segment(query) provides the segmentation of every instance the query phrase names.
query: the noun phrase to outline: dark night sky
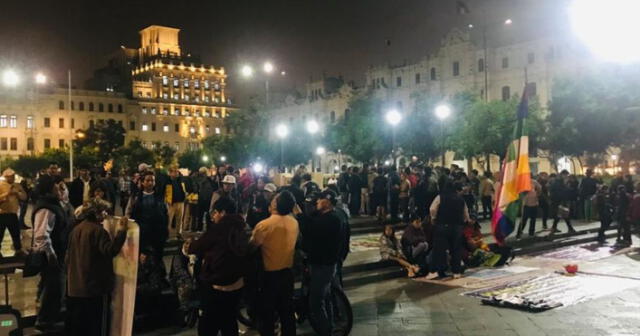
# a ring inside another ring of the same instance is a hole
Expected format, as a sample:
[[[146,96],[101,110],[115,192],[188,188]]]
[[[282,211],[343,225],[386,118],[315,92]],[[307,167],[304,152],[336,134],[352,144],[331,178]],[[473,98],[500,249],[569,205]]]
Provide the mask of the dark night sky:
[[[202,57],[204,63],[224,66],[232,75],[243,62],[259,62],[268,58],[288,72],[287,79],[280,79],[280,86],[289,87],[302,84],[311,76],[318,79],[324,71],[329,75],[343,74],[348,79],[361,80],[362,73],[370,64],[397,63],[415,60],[429,52],[450,28],[485,19],[498,21],[511,16],[518,25],[518,38],[543,33],[562,19],[560,5],[566,0],[465,0],[472,14],[457,16],[455,0],[272,0],[178,0],[170,1],[112,0],[12,1],[6,0],[0,11],[0,69],[9,66],[43,70],[60,81],[69,67],[74,72],[74,84],[81,85],[94,69],[103,64],[105,55],[123,45],[130,47],[139,47],[138,31],[151,23],[182,28],[180,36],[183,50]],[[390,48],[385,44],[386,39],[391,41]]]

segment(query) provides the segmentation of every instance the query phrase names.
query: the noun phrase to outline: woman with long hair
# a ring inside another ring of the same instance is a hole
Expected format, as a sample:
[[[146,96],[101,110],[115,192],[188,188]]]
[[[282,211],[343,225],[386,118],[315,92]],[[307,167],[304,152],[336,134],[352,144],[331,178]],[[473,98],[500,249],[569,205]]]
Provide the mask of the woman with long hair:
[[[417,272],[420,270],[419,266],[411,264],[403,253],[402,248],[400,243],[395,235],[395,231],[392,225],[385,225],[384,231],[379,240],[380,244],[380,253],[383,260],[392,260],[396,262],[406,269],[409,277],[415,277]]]

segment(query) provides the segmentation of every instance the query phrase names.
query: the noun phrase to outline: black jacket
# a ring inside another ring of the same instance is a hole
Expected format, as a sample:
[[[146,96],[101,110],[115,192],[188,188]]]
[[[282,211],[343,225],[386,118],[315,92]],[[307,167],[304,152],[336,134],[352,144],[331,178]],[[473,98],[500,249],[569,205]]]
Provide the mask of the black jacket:
[[[344,237],[342,221],[334,211],[330,211],[322,214],[316,212],[311,216],[303,214],[297,216],[301,228],[303,240],[303,250],[307,253],[307,257],[309,264],[324,265],[330,265],[335,264],[341,260],[341,254],[344,253],[343,248]]]

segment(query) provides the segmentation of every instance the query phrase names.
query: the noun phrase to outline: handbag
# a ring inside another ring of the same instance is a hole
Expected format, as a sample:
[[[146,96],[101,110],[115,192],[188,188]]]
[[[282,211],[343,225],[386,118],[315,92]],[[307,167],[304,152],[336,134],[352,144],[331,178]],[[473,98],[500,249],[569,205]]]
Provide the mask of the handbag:
[[[562,205],[559,205],[558,208],[558,217],[564,219],[568,219],[570,214],[570,208]]]
[[[48,260],[45,251],[35,251],[31,248],[27,253],[23,270],[23,277],[25,278],[32,277],[38,275],[41,271],[45,269],[48,263]]]

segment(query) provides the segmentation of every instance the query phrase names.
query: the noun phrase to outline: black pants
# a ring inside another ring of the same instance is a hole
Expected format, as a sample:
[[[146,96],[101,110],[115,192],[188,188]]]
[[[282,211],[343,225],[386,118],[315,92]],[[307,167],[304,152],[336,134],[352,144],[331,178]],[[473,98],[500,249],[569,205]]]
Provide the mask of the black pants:
[[[40,301],[40,307],[38,311],[36,324],[47,325],[56,323],[60,316],[65,280],[65,273],[61,267],[47,267],[40,273],[41,277],[38,286],[38,290]],[[57,260],[60,264],[63,261]]]
[[[28,202],[24,201],[26,202],[20,202],[19,222],[19,224],[21,229],[25,227],[26,226],[25,222],[25,218],[28,206]]]
[[[563,202],[552,201],[550,205],[552,212],[553,210],[553,215],[554,219],[552,227],[552,232],[556,230],[557,230],[557,225],[559,222],[561,218],[560,219],[559,208],[560,206],[564,206],[567,204]],[[564,219],[568,229],[569,234],[570,233],[575,231],[575,230],[572,225],[570,220],[570,216],[566,218],[564,218]]]
[[[524,206],[523,211],[523,215],[522,220],[518,229],[517,234],[519,237],[522,233],[522,232],[526,226],[528,221],[530,220],[529,229],[529,236],[535,236],[535,227],[537,215],[537,207],[532,207]]]
[[[542,220],[543,228],[546,229],[547,227],[547,221],[549,217],[549,204],[547,200],[540,200],[539,205],[540,210],[541,208],[542,216]]]
[[[120,192],[120,204],[122,211],[123,217],[126,211],[126,208],[128,204],[129,198],[130,196],[128,192]]]
[[[402,214],[402,218],[403,222],[407,223],[409,222],[410,212],[409,204],[410,200],[409,197],[401,197],[403,198],[399,198],[399,210]]]
[[[350,194],[349,210],[351,216],[358,216],[360,211],[361,203],[361,194],[359,189],[357,192],[354,192]]]
[[[601,224],[600,228],[598,232],[598,241],[604,243],[606,240],[605,234],[609,227],[612,221],[612,219],[604,214],[600,214],[601,220],[600,219]]]
[[[264,280],[261,301],[262,301],[262,309],[260,316],[259,330],[261,336],[274,336],[275,315],[276,311],[280,319],[282,332],[282,336],[287,336],[296,335],[296,328],[294,314],[293,298],[294,280],[292,269],[285,269],[278,271],[265,271],[263,277]]]
[[[20,237],[20,227],[18,218],[17,214],[7,213],[9,214],[0,214],[0,243],[4,237],[5,231],[7,228],[11,236],[14,248],[17,251],[21,250],[22,247]]]
[[[65,323],[66,335],[71,336],[101,336],[103,328],[106,328],[106,335],[108,335],[109,322],[107,304],[110,302],[107,296],[86,298],[72,297],[67,297],[67,315]]]
[[[202,315],[198,324],[198,335],[202,336],[217,335],[219,331],[222,336],[238,336],[237,313],[241,290],[227,292],[216,290],[209,286],[204,286],[201,291],[201,299]]]
[[[450,259],[450,266],[453,273],[459,274],[462,272],[461,263],[461,253],[463,238],[463,224],[453,225],[436,224],[434,225],[432,259],[434,269],[432,270],[439,272],[445,272],[447,269],[447,251],[449,251]]]
[[[481,199],[483,211],[483,215],[485,219],[491,218],[492,214],[492,197],[490,196],[482,196]]]
[[[390,208],[390,214],[392,218],[396,219],[398,218],[399,208],[399,194],[395,193],[391,193],[390,196],[390,200],[389,204]]]
[[[211,199],[205,199],[203,200],[198,202],[198,205],[197,205],[195,217],[196,217],[196,222],[194,227],[192,227],[192,231],[199,231],[197,232],[203,231],[203,224],[206,219],[205,216],[208,218],[208,211]]]
[[[618,220],[618,226],[617,239],[619,240],[621,239],[626,242],[631,242],[631,225],[630,221],[625,218],[621,218],[619,219]]]

